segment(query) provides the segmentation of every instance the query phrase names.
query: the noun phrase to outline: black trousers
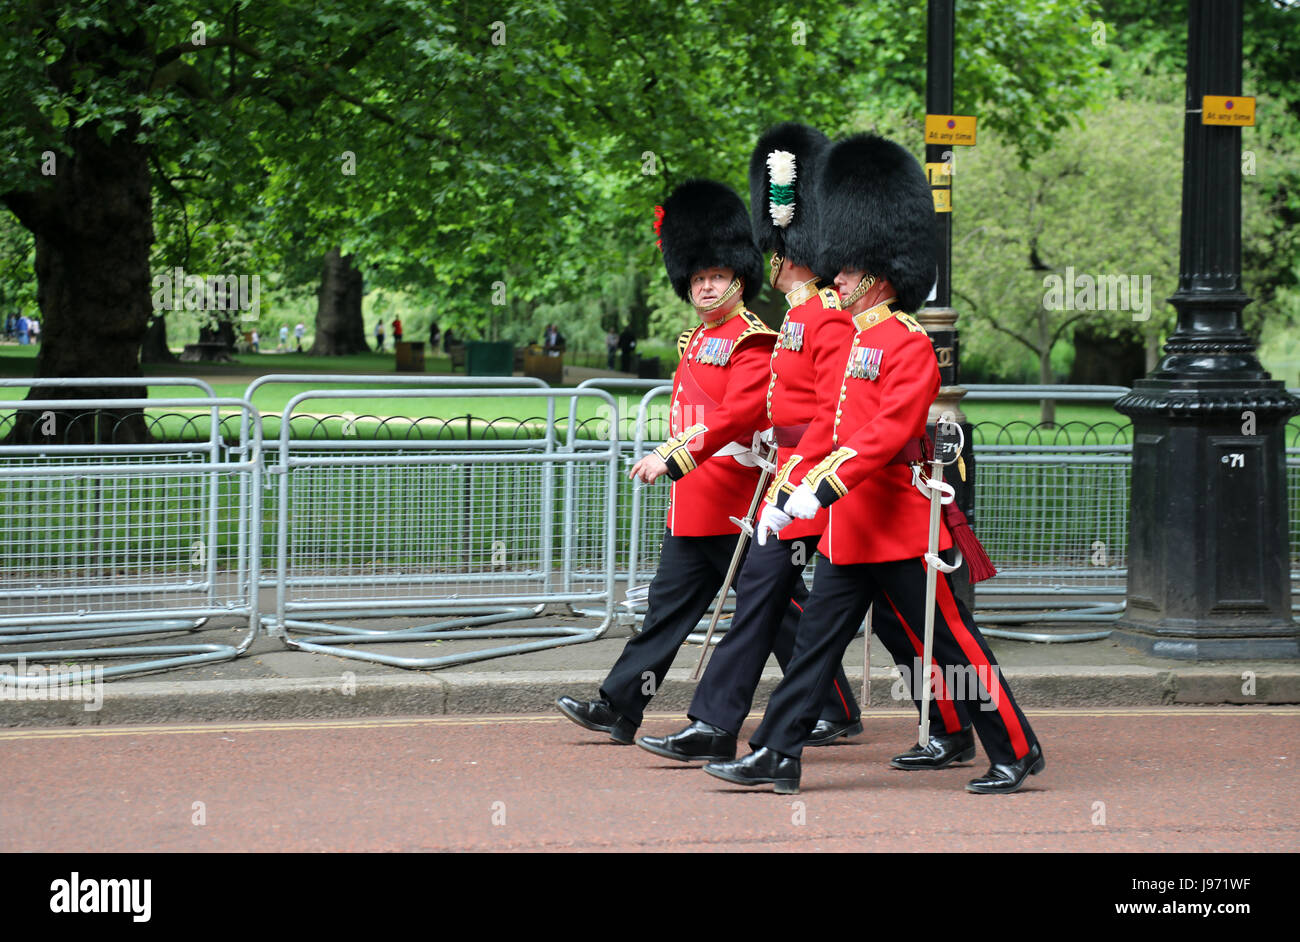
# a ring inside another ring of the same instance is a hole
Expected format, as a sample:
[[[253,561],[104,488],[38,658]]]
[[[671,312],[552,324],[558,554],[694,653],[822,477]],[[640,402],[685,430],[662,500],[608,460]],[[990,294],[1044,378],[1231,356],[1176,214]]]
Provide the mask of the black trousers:
[[[783,680],[771,698],[765,717],[749,743],[754,748],[766,747],[789,756],[799,756],[809,732],[816,721],[822,691],[834,672],[868,607],[874,600],[878,612],[890,607],[906,623],[919,627],[924,625],[925,563],[919,558],[892,562],[837,566],[825,560],[818,567],[812,592],[798,628],[793,655]],[[944,680],[944,689],[955,699],[962,702],[991,762],[1010,762],[1023,757],[1037,740],[1023,713],[1017,705],[993,655],[963,603],[953,595],[946,574],[938,573],[934,629],[934,663]],[[920,681],[920,656],[904,676]]]
[[[786,540],[769,539],[765,545],[751,545],[736,581],[737,606],[728,631],[717,647],[696,690],[688,715],[737,734],[751,708],[753,696],[770,653],[774,653],[784,671],[792,656],[797,626],[787,618],[787,601],[804,586],[803,572],[816,550],[818,536]],[[873,617],[873,629],[898,665],[910,669],[914,658],[922,656],[922,642],[889,606],[878,606]],[[838,660],[820,718],[840,720],[857,717],[861,712]],[[970,723],[963,711],[956,708],[952,700],[934,699],[930,703],[931,723],[936,732],[954,733]],[[838,707],[838,716],[828,712]]]
[[[641,632],[629,640],[601,686],[600,693],[622,716],[639,725],[646,705],[660,686],[685,639],[709,610],[725,578],[739,535],[707,537],[676,537],[666,531],[657,571],[649,589],[648,608]],[[839,721],[859,715],[845,680],[843,701],[835,692],[825,693],[817,714]],[[780,607],[788,635],[792,640],[808,591],[801,578]]]

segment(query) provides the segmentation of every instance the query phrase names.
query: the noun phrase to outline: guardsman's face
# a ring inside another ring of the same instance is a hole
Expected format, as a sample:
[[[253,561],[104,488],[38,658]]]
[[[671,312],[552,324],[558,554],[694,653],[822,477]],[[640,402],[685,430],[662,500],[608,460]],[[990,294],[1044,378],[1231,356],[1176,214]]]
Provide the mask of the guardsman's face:
[[[857,270],[843,269],[835,276],[834,283],[837,291],[842,299],[848,297],[857,287],[866,274],[863,270]]]
[[[719,299],[736,276],[732,269],[720,267],[713,267],[695,272],[691,277],[691,296],[696,307],[705,307]]]

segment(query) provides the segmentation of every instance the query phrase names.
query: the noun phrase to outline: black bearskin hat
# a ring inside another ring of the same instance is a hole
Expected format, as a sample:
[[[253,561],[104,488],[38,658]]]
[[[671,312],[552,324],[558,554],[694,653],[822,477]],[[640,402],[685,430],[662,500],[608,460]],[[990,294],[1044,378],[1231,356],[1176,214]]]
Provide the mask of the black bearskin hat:
[[[737,277],[744,278],[743,299],[747,303],[760,292],[763,284],[762,259],[754,243],[744,203],[734,191],[722,184],[707,180],[690,180],[677,187],[663,204],[659,234],[665,265],[673,288],[683,300],[690,302],[690,279],[694,273],[712,266],[733,269]]]
[[[751,157],[749,168],[750,206],[754,237],[761,252],[776,252],[796,264],[812,267],[817,261],[815,191],[818,162],[831,142],[820,131],[803,124],[788,122],[771,128],[761,136]]]
[[[932,194],[923,169],[906,149],[893,142],[871,134],[859,134],[834,144],[826,154],[818,181],[818,263],[813,270],[831,276],[843,269],[860,270],[892,282],[900,309],[911,314],[923,306],[937,275],[936,248],[937,228]]]

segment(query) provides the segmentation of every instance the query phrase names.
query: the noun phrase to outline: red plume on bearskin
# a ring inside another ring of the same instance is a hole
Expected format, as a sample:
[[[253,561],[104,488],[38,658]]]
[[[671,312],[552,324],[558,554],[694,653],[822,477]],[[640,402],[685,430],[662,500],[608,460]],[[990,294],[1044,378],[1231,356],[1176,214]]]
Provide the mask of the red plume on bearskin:
[[[997,571],[971,528],[967,519],[954,501],[943,505],[944,522],[951,534],[967,565],[970,582],[974,584],[995,576]]]
[[[664,217],[664,208],[660,205],[654,206],[654,232],[658,238],[656,244],[662,253],[663,252],[661,231]]]

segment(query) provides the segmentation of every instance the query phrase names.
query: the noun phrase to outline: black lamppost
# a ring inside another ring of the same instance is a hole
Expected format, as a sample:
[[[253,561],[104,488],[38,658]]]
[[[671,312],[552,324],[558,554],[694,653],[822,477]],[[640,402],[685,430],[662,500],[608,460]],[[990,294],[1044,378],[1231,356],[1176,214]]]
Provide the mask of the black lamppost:
[[[1160,656],[1192,659],[1297,657],[1300,653],[1291,607],[1284,435],[1287,420],[1300,409],[1300,404],[1263,370],[1251,339],[1242,328],[1241,311],[1250,300],[1241,287],[1240,127],[1202,124],[1203,95],[1238,95],[1241,90],[1242,0],[1190,0],[1179,287],[1171,299],[1179,318],[1158,367],[1115,406],[1134,421],[1134,438],[1126,611],[1114,635],[1122,642]]]
[[[941,388],[931,409],[928,421],[930,436],[934,436],[934,426],[941,413],[951,412],[964,429],[966,439],[963,460],[966,473],[964,481],[953,467],[944,477],[955,488],[955,500],[977,531],[974,503],[975,464],[971,439],[971,426],[959,403],[967,391],[959,385],[957,313],[951,306],[951,268],[952,212],[936,212],[938,232],[936,250],[938,266],[935,296],[916,317],[930,335],[940,368]],[[926,114],[953,114],[954,68],[955,0],[928,0]],[[970,583],[965,563],[951,579],[954,592],[973,610],[974,590]],[[926,144],[926,162],[929,167],[940,165],[955,167],[955,160],[946,160],[956,148],[952,145]],[[947,185],[956,184],[955,177]]]

